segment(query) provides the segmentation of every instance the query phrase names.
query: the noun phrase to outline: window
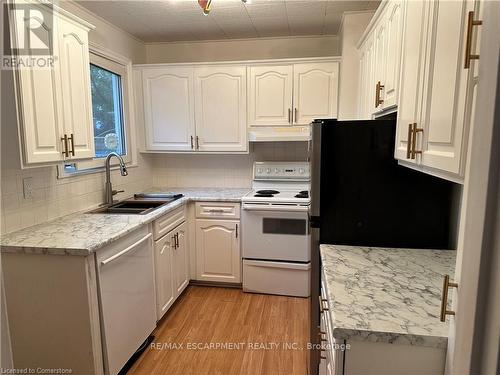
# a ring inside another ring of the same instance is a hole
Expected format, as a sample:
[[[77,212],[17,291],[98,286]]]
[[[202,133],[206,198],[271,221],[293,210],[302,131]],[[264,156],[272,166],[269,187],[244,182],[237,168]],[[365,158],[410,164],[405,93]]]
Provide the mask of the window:
[[[131,128],[129,119],[133,119],[128,92],[131,78],[129,74],[131,67],[130,61],[113,53],[99,50],[91,50],[90,57],[90,76],[92,107],[92,113],[94,133],[95,158],[91,160],[68,162],[58,168],[58,176],[62,178],[77,174],[97,172],[101,171],[104,164],[104,158],[111,152],[115,152],[121,155],[128,164],[132,162]]]
[[[91,63],[90,69],[91,75],[91,84],[92,106],[94,133],[94,138],[96,158],[101,158],[106,157],[112,151],[124,156],[126,152],[123,119],[123,109],[121,76],[117,74]]]

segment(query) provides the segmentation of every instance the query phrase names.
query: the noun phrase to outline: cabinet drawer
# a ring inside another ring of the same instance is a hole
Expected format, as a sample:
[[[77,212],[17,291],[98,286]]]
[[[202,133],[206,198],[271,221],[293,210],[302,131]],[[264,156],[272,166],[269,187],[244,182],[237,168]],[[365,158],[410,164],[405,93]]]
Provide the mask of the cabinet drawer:
[[[196,218],[209,218],[232,219],[240,219],[240,203],[210,202],[197,202],[196,205]]]
[[[182,206],[166,214],[153,222],[153,235],[155,240],[156,240],[163,236],[183,222],[185,221],[186,214],[185,213],[185,206]]]

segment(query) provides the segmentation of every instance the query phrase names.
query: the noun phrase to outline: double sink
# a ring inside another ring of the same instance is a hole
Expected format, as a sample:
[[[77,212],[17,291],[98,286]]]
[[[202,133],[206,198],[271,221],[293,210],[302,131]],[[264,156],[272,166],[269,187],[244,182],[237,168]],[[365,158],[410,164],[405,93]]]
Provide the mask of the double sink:
[[[184,196],[181,194],[144,194],[142,193],[134,195],[134,197],[93,210],[88,212],[94,214],[135,214],[142,215],[147,214],[158,208],[166,205]]]

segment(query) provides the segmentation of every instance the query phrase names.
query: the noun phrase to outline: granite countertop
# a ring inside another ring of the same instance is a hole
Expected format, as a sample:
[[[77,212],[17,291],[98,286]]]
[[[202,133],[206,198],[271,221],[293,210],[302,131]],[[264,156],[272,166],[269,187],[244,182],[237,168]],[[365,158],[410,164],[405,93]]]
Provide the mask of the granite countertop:
[[[144,215],[116,214],[99,214],[77,213],[66,216],[0,236],[1,253],[23,253],[86,256],[129,233],[190,201],[214,201],[239,202],[250,189],[190,188],[152,188],[147,192],[164,192],[183,193],[184,197]]]
[[[331,245],[321,245],[320,249],[323,271],[328,297],[330,319],[334,338],[358,341],[378,342],[445,348],[447,347],[448,324],[439,321],[443,277],[446,273],[453,277],[455,265],[456,251],[442,250],[398,249],[358,247]]]

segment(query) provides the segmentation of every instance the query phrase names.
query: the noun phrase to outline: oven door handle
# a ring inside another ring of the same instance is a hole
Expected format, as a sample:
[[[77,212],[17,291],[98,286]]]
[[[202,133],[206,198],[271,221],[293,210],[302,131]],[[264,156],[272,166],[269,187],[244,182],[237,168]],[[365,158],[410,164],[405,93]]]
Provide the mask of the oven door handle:
[[[275,204],[271,205],[253,204],[247,204],[243,203],[243,209],[249,211],[265,211],[288,212],[307,212],[310,206],[289,205],[285,205]]]

